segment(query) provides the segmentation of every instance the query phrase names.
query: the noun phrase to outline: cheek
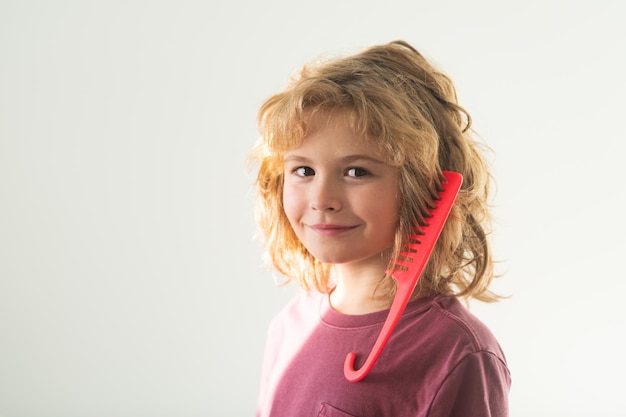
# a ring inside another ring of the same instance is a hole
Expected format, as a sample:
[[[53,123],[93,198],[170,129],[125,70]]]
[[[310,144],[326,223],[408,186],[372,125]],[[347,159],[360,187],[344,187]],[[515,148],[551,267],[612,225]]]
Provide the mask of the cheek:
[[[296,222],[301,215],[302,210],[301,207],[302,204],[300,194],[291,189],[288,185],[284,185],[282,199],[283,209],[289,221],[292,225]]]
[[[399,202],[398,193],[393,185],[386,187],[379,187],[375,190],[371,190],[365,195],[360,196],[359,205],[371,214],[376,214],[390,216],[396,216],[399,211]]]
[[[389,190],[385,190],[377,194],[378,199],[370,200],[370,205],[364,205],[367,209],[367,216],[371,219],[375,219],[377,225],[385,235],[394,235],[398,224],[399,212],[399,200],[396,193]]]

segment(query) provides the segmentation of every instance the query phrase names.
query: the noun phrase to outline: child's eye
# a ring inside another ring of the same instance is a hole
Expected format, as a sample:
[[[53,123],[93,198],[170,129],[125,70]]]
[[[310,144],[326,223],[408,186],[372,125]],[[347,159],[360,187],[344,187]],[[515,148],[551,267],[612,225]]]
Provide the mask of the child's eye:
[[[315,174],[315,171],[311,168],[306,166],[302,166],[294,169],[293,172],[298,176],[303,177],[310,176]]]
[[[346,171],[346,175],[350,177],[356,177],[354,178],[362,177],[370,175],[369,171],[365,169],[357,167],[352,167],[354,168],[350,168]]]

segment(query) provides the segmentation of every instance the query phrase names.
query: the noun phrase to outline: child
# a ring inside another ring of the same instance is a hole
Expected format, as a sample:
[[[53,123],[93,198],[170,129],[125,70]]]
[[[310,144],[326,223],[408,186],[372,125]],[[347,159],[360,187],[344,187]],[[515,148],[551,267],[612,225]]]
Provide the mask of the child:
[[[431,66],[413,47],[401,40],[304,68],[284,91],[268,99],[259,110],[259,123],[262,136],[250,155],[259,163],[256,185],[258,190],[257,219],[271,265],[288,280],[297,280],[304,289],[272,322],[269,330],[257,412],[258,417],[312,417],[507,416],[510,376],[503,352],[491,332],[459,302],[459,298],[495,301],[498,297],[487,289],[493,275],[492,260],[487,238],[489,173],[470,134],[470,117],[458,104],[451,80]],[[377,338],[394,297],[395,287],[391,272],[414,225],[422,225],[436,199],[444,170],[462,173],[463,184],[452,211],[402,317],[368,376],[358,382],[349,382],[344,375],[344,362],[348,352],[357,352],[356,370],[362,365]]]

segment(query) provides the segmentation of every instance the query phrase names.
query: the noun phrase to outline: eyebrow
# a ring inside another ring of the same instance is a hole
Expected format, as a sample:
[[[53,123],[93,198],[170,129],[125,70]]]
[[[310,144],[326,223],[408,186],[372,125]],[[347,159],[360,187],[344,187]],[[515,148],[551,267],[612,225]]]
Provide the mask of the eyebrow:
[[[340,159],[342,163],[352,163],[356,161],[367,161],[372,163],[388,165],[389,164],[377,158],[368,155],[356,154],[354,155],[350,155],[343,157]],[[310,159],[303,156],[297,155],[289,155],[284,158],[284,162],[298,162],[307,163],[312,162]]]

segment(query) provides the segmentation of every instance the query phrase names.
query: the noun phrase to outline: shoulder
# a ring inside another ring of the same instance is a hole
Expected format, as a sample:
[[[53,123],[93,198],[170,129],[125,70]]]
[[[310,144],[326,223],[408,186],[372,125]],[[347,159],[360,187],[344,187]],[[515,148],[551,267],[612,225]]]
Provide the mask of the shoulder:
[[[271,320],[269,330],[274,336],[278,336],[289,328],[297,328],[301,327],[307,323],[315,322],[319,320],[319,314],[320,304],[322,300],[322,294],[315,292],[300,292],[290,300],[283,307]]]
[[[442,336],[453,339],[457,341],[469,344],[469,348],[474,352],[489,351],[504,359],[504,355],[496,338],[488,326],[466,308],[459,300],[454,297],[441,295],[433,298],[431,305],[431,314],[437,318],[433,322],[436,331]]]
[[[305,341],[313,328],[319,323],[319,304],[322,300],[320,295],[304,293],[300,293],[286,303],[283,307],[272,319],[267,330],[265,350],[265,361],[271,369],[274,365],[281,355],[286,356],[285,352],[289,352],[294,346],[297,346]]]
[[[319,307],[322,300],[323,294],[316,291],[306,292],[300,291],[282,307],[273,319],[273,321],[279,321],[294,317],[298,317],[304,314],[308,315],[312,312],[319,311]]]

